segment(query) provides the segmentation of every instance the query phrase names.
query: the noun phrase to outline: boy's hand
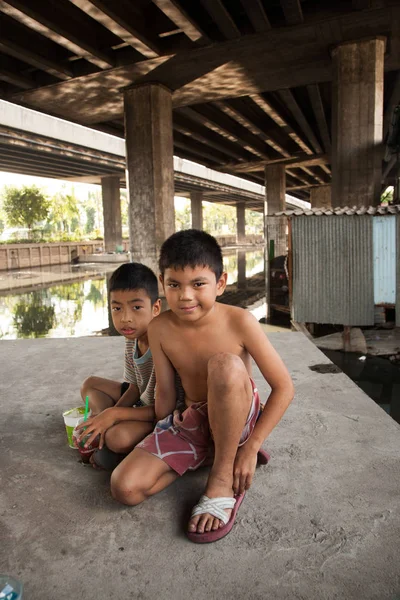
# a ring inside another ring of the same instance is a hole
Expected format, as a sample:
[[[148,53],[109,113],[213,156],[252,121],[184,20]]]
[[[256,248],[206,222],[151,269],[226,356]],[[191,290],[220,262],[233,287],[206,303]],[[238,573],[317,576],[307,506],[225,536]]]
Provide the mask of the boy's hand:
[[[85,437],[91,434],[84,445],[85,448],[90,445],[93,440],[99,435],[100,436],[99,445],[99,449],[103,448],[105,435],[106,431],[117,422],[117,414],[113,407],[106,409],[96,416],[87,419],[87,421],[80,424],[75,428],[78,430],[85,429],[78,439],[78,443]]]
[[[233,472],[233,488],[235,495],[242,494],[250,488],[256,467],[257,463],[257,453],[246,444],[239,448],[236,455]]]

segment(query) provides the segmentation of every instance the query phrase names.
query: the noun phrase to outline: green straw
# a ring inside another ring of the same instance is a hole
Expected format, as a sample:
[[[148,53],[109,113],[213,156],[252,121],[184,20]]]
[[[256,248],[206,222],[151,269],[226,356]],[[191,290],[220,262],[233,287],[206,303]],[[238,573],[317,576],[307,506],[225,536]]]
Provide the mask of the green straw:
[[[89,396],[86,396],[85,403],[84,421],[85,423],[88,417],[89,407]]]

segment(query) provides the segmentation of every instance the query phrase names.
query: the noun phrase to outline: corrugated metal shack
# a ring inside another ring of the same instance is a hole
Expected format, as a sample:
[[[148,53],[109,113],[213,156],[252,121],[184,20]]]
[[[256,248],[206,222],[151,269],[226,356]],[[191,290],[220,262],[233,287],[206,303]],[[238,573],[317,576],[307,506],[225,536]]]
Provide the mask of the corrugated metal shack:
[[[396,307],[396,325],[400,327],[400,206],[380,206],[365,208],[307,209],[289,210],[277,213],[276,216],[286,216],[289,220],[289,257],[292,319],[299,322],[335,324],[347,326],[363,326],[374,325],[377,306]]]

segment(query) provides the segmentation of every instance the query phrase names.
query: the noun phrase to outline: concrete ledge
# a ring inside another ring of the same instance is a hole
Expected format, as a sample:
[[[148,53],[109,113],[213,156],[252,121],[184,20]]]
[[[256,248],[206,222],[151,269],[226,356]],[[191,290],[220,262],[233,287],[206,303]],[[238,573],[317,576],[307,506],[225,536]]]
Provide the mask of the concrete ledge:
[[[137,508],[120,507],[109,497],[108,476],[78,464],[76,451],[68,449],[61,416],[62,410],[79,404],[79,384],[89,373],[121,379],[123,344],[122,338],[3,341],[0,370],[1,414],[0,454],[2,479],[0,503],[1,528],[0,569],[24,580],[27,600],[66,600],[76,593],[81,598],[127,598],[179,600],[229,599],[274,600],[393,600],[400,595],[399,560],[400,518],[400,427],[342,373],[320,375],[308,366],[329,362],[315,346],[300,333],[281,333],[268,335],[290,368],[298,392],[292,405],[266,444],[272,455],[271,465],[258,469],[255,480],[239,512],[236,525],[228,537],[213,545],[195,546],[186,539],[183,530],[191,508],[202,491],[208,470],[189,475]],[[257,372],[255,377],[262,394],[266,394],[266,385]]]

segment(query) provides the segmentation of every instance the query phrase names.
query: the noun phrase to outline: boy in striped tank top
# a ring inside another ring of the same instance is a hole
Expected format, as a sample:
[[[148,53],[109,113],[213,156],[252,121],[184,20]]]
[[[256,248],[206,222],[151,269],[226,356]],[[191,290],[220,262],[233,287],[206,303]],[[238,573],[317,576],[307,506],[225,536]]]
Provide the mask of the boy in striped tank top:
[[[148,326],[151,320],[161,312],[161,302],[158,296],[158,283],[155,275],[147,266],[137,263],[127,263],[120,266],[112,275],[110,281],[110,300],[113,323],[116,329],[125,339],[124,383],[95,376],[87,377],[81,388],[82,401],[88,396],[92,416],[84,423],[85,431],[81,433],[81,438],[91,434],[85,445],[88,445],[99,436],[99,447],[91,457],[92,466],[112,470],[154,427],[155,372],[147,335]]]

